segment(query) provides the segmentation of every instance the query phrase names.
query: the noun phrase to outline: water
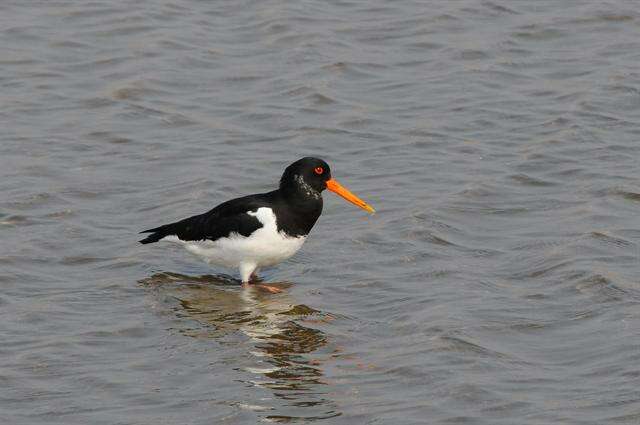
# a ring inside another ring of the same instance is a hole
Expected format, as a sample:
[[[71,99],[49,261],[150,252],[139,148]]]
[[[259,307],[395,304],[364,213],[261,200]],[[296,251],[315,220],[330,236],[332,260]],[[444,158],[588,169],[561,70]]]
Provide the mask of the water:
[[[634,2],[483,1],[427,2],[212,2],[183,0],[135,2],[2,2],[0,9],[0,191],[0,422],[8,424],[239,424],[265,422],[340,424],[637,424],[640,420],[640,179],[640,15]],[[373,217],[327,192],[324,213],[300,254],[262,276],[284,288],[278,296],[240,289],[233,281],[174,247],[138,245],[139,230],[205,211],[227,198],[273,189],[285,165],[305,155],[321,156],[331,164],[335,177],[378,210]]]

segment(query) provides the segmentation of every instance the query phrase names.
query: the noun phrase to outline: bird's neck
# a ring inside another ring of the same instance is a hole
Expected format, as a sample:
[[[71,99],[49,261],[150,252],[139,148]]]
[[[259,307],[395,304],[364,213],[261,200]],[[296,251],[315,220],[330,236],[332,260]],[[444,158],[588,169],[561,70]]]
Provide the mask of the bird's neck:
[[[321,214],[323,205],[322,196],[316,197],[307,195],[306,193],[294,192],[285,192],[279,191],[280,202],[277,203],[279,211],[278,216],[279,216],[278,229],[293,237],[307,235]]]

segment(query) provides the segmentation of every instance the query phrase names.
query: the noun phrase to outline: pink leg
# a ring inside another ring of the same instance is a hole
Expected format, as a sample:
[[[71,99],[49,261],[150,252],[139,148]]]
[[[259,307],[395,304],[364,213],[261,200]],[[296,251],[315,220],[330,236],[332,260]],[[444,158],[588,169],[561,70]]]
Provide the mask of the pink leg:
[[[272,293],[279,293],[283,291],[276,287],[262,284],[257,274],[257,267],[252,264],[242,264],[240,267],[240,272],[242,279],[242,286],[245,288],[249,288],[251,287],[262,290]]]
[[[257,287],[256,288],[275,294],[276,293],[281,293],[282,291],[283,290],[279,288],[274,286],[263,284],[259,284],[255,286]]]

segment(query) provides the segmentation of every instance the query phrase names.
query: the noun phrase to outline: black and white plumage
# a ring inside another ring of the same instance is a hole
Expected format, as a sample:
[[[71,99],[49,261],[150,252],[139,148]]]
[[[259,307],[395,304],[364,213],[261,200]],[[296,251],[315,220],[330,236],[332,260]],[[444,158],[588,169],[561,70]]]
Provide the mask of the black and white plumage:
[[[251,195],[227,201],[205,213],[141,232],[151,234],[139,242],[146,244],[163,240],[182,244],[190,252],[205,259],[210,264],[239,268],[242,283],[248,283],[260,267],[275,265],[293,256],[301,247],[322,211],[323,203],[321,192],[327,188],[371,213],[375,210],[332,179],[329,165],[321,159],[306,157],[295,162],[285,169],[278,189],[267,193]]]

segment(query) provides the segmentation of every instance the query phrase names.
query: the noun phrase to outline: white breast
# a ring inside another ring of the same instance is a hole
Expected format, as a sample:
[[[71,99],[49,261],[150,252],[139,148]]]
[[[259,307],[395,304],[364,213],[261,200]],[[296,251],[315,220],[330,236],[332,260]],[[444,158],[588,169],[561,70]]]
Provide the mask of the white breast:
[[[252,263],[259,267],[275,265],[293,256],[301,247],[306,239],[306,236],[290,237],[277,229],[276,217],[271,208],[261,207],[255,212],[246,213],[256,217],[263,226],[246,237],[233,232],[229,237],[221,238],[215,241],[206,240],[202,241],[183,241],[174,236],[166,236],[163,240],[182,243],[189,252],[205,259],[208,263],[230,267],[237,267],[244,263]]]

